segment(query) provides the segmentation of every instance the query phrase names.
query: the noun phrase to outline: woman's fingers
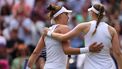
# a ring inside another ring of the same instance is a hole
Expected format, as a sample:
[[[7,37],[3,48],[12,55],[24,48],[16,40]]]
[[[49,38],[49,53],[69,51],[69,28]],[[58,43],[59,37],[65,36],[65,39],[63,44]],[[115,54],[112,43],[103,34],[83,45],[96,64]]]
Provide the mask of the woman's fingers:
[[[49,30],[49,28],[45,27],[43,31],[43,35],[47,35],[47,33]]]
[[[99,51],[101,51],[103,49],[104,45],[101,43],[102,44],[98,44],[98,46],[97,46]]]
[[[92,44],[91,45],[89,48],[90,48],[90,52],[100,52],[102,49],[104,47],[102,43],[98,44],[95,42]]]

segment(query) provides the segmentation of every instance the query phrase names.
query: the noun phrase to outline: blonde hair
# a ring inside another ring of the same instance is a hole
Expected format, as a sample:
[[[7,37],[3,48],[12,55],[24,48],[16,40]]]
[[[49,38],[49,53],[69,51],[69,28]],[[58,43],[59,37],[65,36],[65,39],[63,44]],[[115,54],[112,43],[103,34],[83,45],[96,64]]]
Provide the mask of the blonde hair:
[[[103,5],[101,4],[96,4],[93,6],[98,12],[99,10],[99,14],[96,14],[98,18],[97,23],[97,24],[93,33],[92,32],[92,36],[96,33],[97,29],[98,26],[100,22],[104,15],[105,10]]]
[[[48,17],[50,19],[52,19],[53,15],[61,9],[61,7],[53,4],[52,4],[48,6],[47,10],[49,10]]]

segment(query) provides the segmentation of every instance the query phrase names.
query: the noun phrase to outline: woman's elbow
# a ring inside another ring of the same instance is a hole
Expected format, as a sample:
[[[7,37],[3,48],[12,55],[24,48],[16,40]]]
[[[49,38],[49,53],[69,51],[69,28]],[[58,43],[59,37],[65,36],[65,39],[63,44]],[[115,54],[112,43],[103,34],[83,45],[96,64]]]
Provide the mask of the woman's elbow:
[[[122,55],[122,53],[119,51],[114,51],[114,55],[117,57],[121,57]]]
[[[66,55],[68,55],[70,54],[66,51],[64,51],[65,56]]]
[[[68,50],[64,50],[64,54],[67,55],[71,54],[70,53]]]
[[[62,35],[60,38],[61,41],[66,41],[67,39],[68,38]]]

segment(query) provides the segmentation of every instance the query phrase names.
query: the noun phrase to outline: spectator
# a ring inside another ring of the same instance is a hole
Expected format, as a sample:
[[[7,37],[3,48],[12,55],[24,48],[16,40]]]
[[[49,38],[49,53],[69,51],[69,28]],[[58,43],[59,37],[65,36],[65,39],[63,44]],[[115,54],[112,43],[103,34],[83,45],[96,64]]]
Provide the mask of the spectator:
[[[28,46],[31,51],[32,52],[35,47],[36,43],[35,39],[36,37],[36,31],[33,23],[31,19],[29,18],[25,18],[23,22],[22,23],[22,24],[19,29],[19,38],[23,40],[24,40],[25,44]]]
[[[18,16],[20,16],[25,17],[30,15],[31,10],[30,6],[27,5],[29,4],[26,4],[25,0],[20,0],[20,3],[18,3],[13,6],[12,13],[15,17]]]
[[[0,34],[0,68],[3,69],[9,69],[9,62],[7,56],[6,43],[6,39],[2,36]]]
[[[13,60],[12,64],[11,69],[24,69],[24,62],[26,58],[27,60],[29,51],[26,45],[22,43],[23,44],[19,44],[17,48],[17,54],[18,56]]]
[[[45,21],[46,17],[46,8],[44,3],[43,0],[38,0],[35,4],[35,6],[32,11],[32,15],[36,15],[36,18],[37,16],[39,20],[44,21]]]
[[[15,29],[18,30],[19,28],[19,24],[17,20],[15,19],[11,19],[13,20],[9,21],[9,26],[7,27],[3,30],[3,34],[8,41],[10,38],[10,32]],[[12,38],[12,37],[11,36],[11,38]]]
[[[69,7],[73,9],[74,13],[80,13],[81,10],[83,5],[84,5],[84,4],[86,0],[70,0],[72,1],[69,0],[68,3]]]
[[[14,20],[10,22],[10,25],[8,29],[9,39],[7,41],[7,51],[9,55],[10,63],[11,65],[11,61],[16,57],[16,47],[17,47],[19,43],[23,42],[23,40],[21,39],[19,39],[18,34],[19,24],[15,21],[17,20]]]

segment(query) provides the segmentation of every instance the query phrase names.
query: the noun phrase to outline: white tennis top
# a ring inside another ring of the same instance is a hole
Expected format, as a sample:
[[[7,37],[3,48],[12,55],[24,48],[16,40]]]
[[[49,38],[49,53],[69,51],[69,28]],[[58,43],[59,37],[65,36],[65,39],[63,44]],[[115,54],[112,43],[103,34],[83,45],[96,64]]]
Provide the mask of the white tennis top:
[[[65,55],[63,51],[61,42],[57,40],[47,36],[46,38],[45,36],[46,53],[46,62],[44,68],[45,69],[66,69],[67,61],[67,55]],[[57,25],[53,25],[53,26],[49,28],[50,30],[54,31]]]
[[[109,32],[108,28],[108,24],[107,24],[104,22],[100,22],[100,24],[98,25],[96,33],[95,33],[93,37],[92,35],[93,31],[95,30],[96,22],[95,20],[94,20],[90,22],[91,24],[90,30],[88,32],[85,36],[85,46],[89,46],[94,42],[102,43],[100,42],[102,42],[104,46],[104,47],[101,51],[100,53],[91,53],[91,52],[86,54],[86,59],[85,60],[83,69],[116,69],[115,66],[115,65],[111,56],[110,55],[110,48],[112,47],[112,43],[111,42],[112,38]]]

